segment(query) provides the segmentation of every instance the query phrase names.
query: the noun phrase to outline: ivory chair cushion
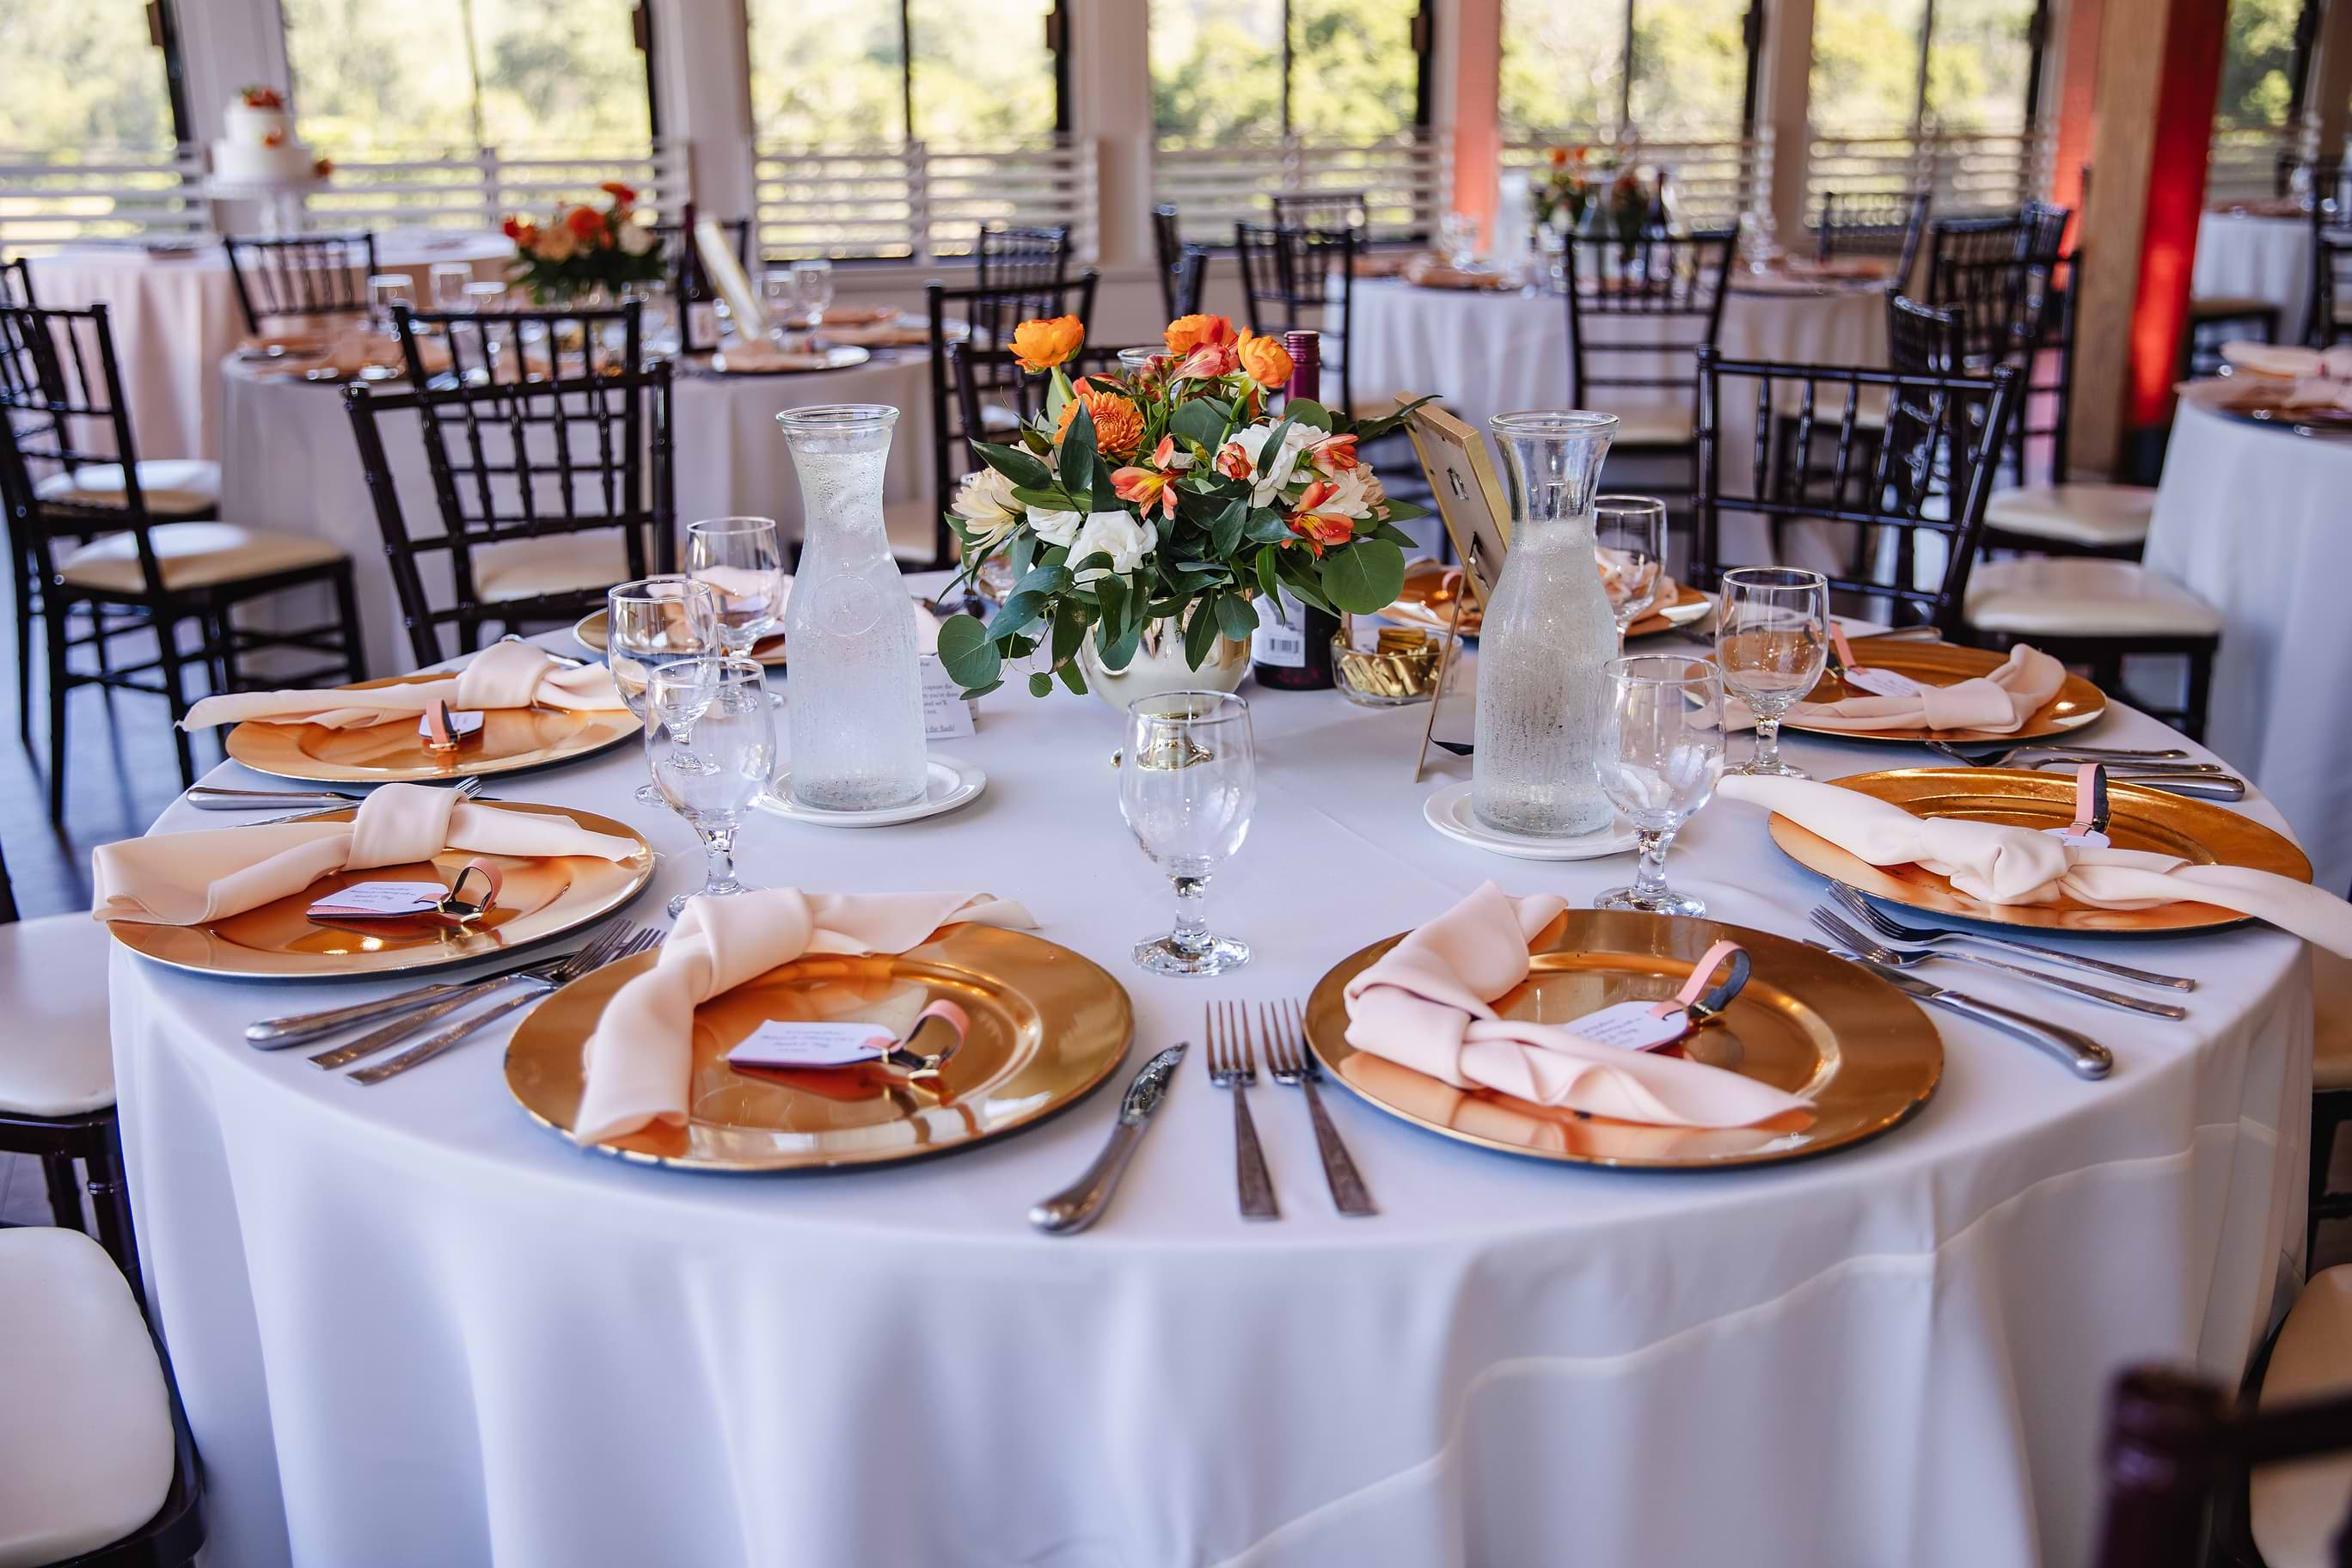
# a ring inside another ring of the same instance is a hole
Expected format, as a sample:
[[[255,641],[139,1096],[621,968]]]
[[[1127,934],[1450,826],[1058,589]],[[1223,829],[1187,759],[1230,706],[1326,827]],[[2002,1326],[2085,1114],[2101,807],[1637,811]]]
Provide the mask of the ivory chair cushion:
[[[121,1540],[148,1522],[165,1500],[175,1466],[168,1389],[144,1321],[121,1272],[100,1245],[78,1231],[26,1226],[0,1234],[0,1568],[52,1563]]]
[[[885,503],[885,531],[894,557],[901,562],[929,563],[938,545],[937,530],[942,510],[925,500]],[[951,536],[950,542],[951,550],[955,544]]]
[[[1613,444],[1620,447],[1685,445],[1696,440],[1695,420],[1691,410],[1671,405],[1652,404],[1618,411],[1619,425]]]
[[[2315,1019],[2314,1081],[2315,1092],[2352,1091],[2352,961],[2315,946],[2311,951],[2314,966]]]
[[[8,998],[8,1026],[0,1032],[0,1112],[54,1118],[101,1110],[114,1103],[108,1010],[110,936],[85,912],[0,924],[0,995]]]
[[[2091,547],[2120,547],[2146,541],[2157,494],[2155,488],[2105,483],[2068,483],[1997,489],[1989,500],[1986,513],[1987,526],[2011,534]]]
[[[1963,618],[1981,631],[2058,637],[2197,637],[2219,635],[2222,626],[2218,614],[2189,592],[2132,562],[2078,557],[2031,557],[1979,563],[1969,578]]]
[[[218,463],[204,459],[161,458],[140,460],[135,466],[144,504],[150,517],[184,517],[215,510],[219,503],[222,484]],[[121,509],[127,505],[124,470],[121,464],[82,466],[49,476],[35,485],[37,500],[54,504]]]
[[[218,521],[163,523],[148,530],[167,590],[180,591],[261,577],[342,559],[342,552],[334,544],[314,538]],[[105,536],[77,548],[59,562],[59,574],[67,584],[128,595],[144,593],[146,585],[133,533]]]
[[[2336,1454],[2302,1461],[2262,1466],[2252,1472],[2249,1506],[2252,1538],[2267,1568],[2326,1568],[2336,1561],[2331,1543],[2352,1509],[2352,1454]],[[2264,1409],[2352,1390],[2352,1265],[2338,1265],[2310,1279],[2278,1334],[2259,1396]]]
[[[623,535],[617,528],[581,533],[551,535],[475,549],[470,552],[478,595],[484,602],[501,602],[606,588],[632,578]]]

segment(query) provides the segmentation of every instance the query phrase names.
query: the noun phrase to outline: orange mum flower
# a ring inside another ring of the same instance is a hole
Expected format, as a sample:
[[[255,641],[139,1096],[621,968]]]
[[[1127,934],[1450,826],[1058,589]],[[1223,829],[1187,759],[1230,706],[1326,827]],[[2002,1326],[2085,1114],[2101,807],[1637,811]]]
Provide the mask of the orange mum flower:
[[[576,206],[565,216],[564,223],[576,239],[583,242],[595,239],[602,235],[604,225],[604,216],[586,206]]]
[[[1086,406],[1094,423],[1097,450],[1114,456],[1128,456],[1137,451],[1143,435],[1143,416],[1133,401],[1115,393],[1100,391],[1083,381],[1075,387],[1075,395],[1064,407],[1057,422],[1055,439],[1057,446],[1065,437],[1079,406]]]
[[[1024,370],[1034,373],[1042,372],[1066,363],[1076,353],[1084,342],[1086,329],[1078,317],[1072,315],[1048,320],[1034,320],[1021,322],[1014,331],[1012,344],[1017,361]]]
[[[1276,338],[1243,332],[1236,345],[1238,363],[1257,384],[1269,388],[1283,386],[1289,382],[1294,370],[1293,360],[1281,342]]]
[[[1192,314],[1181,317],[1171,322],[1165,331],[1164,340],[1170,354],[1182,358],[1203,347],[1228,348],[1236,342],[1236,334],[1231,320],[1222,315]]]

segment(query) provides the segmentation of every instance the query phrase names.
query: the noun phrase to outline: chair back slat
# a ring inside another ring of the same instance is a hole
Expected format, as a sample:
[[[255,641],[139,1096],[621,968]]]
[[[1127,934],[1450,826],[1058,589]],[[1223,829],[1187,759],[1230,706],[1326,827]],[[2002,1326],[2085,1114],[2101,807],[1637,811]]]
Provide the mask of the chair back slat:
[[[1932,206],[1932,191],[1922,188],[1897,193],[1826,193],[1815,237],[1816,258],[1825,261],[1840,257],[1884,257],[1895,264],[1889,283],[1895,290],[1908,289]]]
[[[982,226],[975,246],[975,286],[981,289],[1040,290],[1058,288],[1065,282],[1072,250],[1070,227],[1066,225],[1034,226]]]
[[[1358,229],[1238,224],[1235,230],[1235,249],[1244,291],[1246,321],[1253,333],[1276,336],[1289,331],[1314,331],[1319,334],[1320,384],[1324,402],[1351,412],[1354,406],[1352,371],[1354,264],[1362,244]]]
[[[1695,351],[1716,343],[1738,230],[1734,227],[1681,236],[1654,235],[1633,240],[1576,236],[1565,247],[1571,405],[1582,407],[1607,406],[1609,390],[1638,389],[1679,393],[1686,408],[1695,401],[1698,379]]]
[[[1369,193],[1363,190],[1273,192],[1268,196],[1273,226],[1329,231],[1349,230],[1357,234],[1360,249],[1363,243],[1369,222]]]
[[[369,279],[379,273],[375,236],[369,231],[264,238],[229,236],[224,243],[233,282],[248,332],[258,334],[266,319],[364,316],[370,311]]]
[[[20,258],[0,260],[0,305],[31,306],[37,303],[34,289],[29,258]]]
[[[1207,248],[1181,241],[1177,205],[1162,203],[1153,208],[1153,232],[1165,319],[1170,321],[1199,311],[1203,292],[1208,255]]]

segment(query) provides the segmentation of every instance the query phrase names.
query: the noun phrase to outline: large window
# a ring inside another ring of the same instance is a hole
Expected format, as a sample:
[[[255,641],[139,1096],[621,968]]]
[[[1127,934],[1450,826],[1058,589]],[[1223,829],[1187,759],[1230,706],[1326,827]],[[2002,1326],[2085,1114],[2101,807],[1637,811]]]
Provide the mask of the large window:
[[[751,91],[761,140],[773,144],[847,147],[916,140],[947,148],[986,147],[1048,135],[1064,123],[1055,58],[1047,32],[1055,12],[1054,0],[906,0],[899,5],[872,0],[749,0]]]
[[[1810,95],[1813,127],[1823,135],[1870,135],[1928,125],[1946,131],[2015,132],[2024,127],[2032,102],[2046,0],[1816,0]]]
[[[2230,5],[2216,123],[2229,129],[2283,128],[2291,122],[2301,101],[2300,82],[2309,58],[2309,30],[2305,13],[2317,11],[2310,0],[2231,0]]]
[[[1652,139],[1722,138],[1738,136],[1745,122],[1754,65],[1748,22],[1750,0],[1505,0],[1500,108],[1505,125],[1520,133],[1561,128],[1632,129]]]
[[[6,90],[0,93],[0,148],[48,153],[132,149],[166,151],[179,139],[166,58],[152,33],[149,8],[139,0],[0,0],[0,58],[11,62]],[[168,14],[157,11],[154,21],[167,24]]]
[[[1162,134],[1193,142],[1288,134],[1364,141],[1406,132],[1427,121],[1426,40],[1430,25],[1423,0],[1151,0],[1149,46],[1156,124]]]
[[[303,139],[331,153],[415,153],[484,145],[513,150],[611,151],[643,146],[654,132],[647,60],[636,46],[635,0],[281,0],[295,105]]]

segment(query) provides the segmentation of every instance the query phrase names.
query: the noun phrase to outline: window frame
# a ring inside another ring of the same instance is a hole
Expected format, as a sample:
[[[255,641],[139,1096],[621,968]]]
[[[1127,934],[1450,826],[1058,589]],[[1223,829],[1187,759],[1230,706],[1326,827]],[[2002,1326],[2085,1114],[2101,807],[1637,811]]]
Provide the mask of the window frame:
[[[1435,83],[1433,44],[1438,0],[1418,0],[1408,27],[1408,41],[1415,55],[1414,104],[1409,130],[1417,134],[1428,132],[1432,124]],[[1294,0],[1281,0],[1280,96],[1280,136],[1286,140],[1296,135],[1292,113],[1293,77],[1296,59]],[[1157,123],[1156,115],[1152,128],[1155,140],[1171,133],[1169,128]],[[1150,74],[1150,62],[1147,58],[1147,79]]]
[[[2034,0],[2026,28],[2028,57],[2021,115],[2023,133],[2030,138],[2038,130],[2047,47],[2053,23],[2051,0]],[[1927,98],[1937,0],[1923,0],[1913,108],[1910,122],[1914,137],[1925,134],[1931,121]]]
[[[1062,137],[1071,131],[1071,93],[1070,0],[1054,0],[1044,18],[1044,44],[1052,64],[1055,101],[1052,134]],[[925,140],[916,134],[915,94],[913,89],[913,30],[911,23],[911,0],[895,0],[894,6],[899,47],[899,101],[902,121],[900,145],[913,145]],[[760,108],[755,92],[752,104],[754,142],[765,143],[768,134],[761,126]],[[743,12],[748,58],[751,36],[757,25],[747,4]]]
[[[1740,26],[1745,62],[1737,132],[1739,140],[1753,138],[1760,108],[1763,50],[1768,23],[1768,0],[1748,0]],[[1640,0],[1623,0],[1621,58],[1624,63],[1617,83],[1615,131],[1621,133],[1635,125],[1631,105],[1636,59],[1635,40]],[[1506,132],[1538,132],[1559,129],[1556,126],[1507,126]],[[1506,8],[1506,47],[1507,37],[1507,12]],[[1507,8],[1509,0],[1500,0]]]

